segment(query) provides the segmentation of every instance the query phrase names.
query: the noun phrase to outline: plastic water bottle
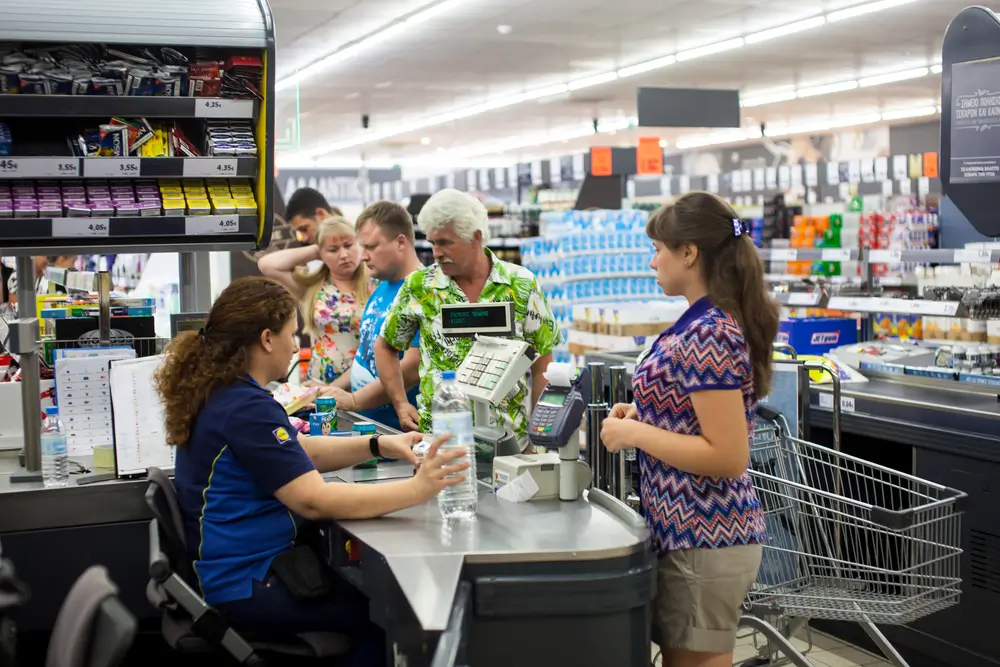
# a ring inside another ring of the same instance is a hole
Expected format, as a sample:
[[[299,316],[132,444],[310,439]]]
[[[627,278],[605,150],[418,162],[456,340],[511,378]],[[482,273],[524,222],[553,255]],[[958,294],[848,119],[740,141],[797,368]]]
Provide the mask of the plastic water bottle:
[[[57,407],[45,407],[45,418],[42,425],[41,436],[41,447],[43,483],[46,488],[62,487],[67,485],[69,480],[69,465],[67,441],[65,429],[59,417]]]
[[[432,408],[432,424],[435,438],[444,433],[450,434],[449,440],[440,447],[442,451],[460,448],[465,451],[469,467],[465,472],[464,482],[442,490],[438,497],[439,507],[443,519],[450,520],[471,520],[475,518],[478,498],[475,463],[475,443],[473,433],[472,411],[469,400],[459,387],[455,379],[456,375],[454,371],[443,371],[441,384],[436,388]]]

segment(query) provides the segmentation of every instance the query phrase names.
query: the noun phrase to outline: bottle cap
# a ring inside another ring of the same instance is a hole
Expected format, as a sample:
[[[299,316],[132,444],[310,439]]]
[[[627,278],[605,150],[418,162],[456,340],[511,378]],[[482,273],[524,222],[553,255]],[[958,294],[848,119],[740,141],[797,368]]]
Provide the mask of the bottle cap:
[[[44,411],[46,415],[58,415],[58,407],[56,406],[47,406]]]
[[[442,372],[441,378],[446,381],[455,380],[456,376],[455,371],[451,370],[447,370]]]

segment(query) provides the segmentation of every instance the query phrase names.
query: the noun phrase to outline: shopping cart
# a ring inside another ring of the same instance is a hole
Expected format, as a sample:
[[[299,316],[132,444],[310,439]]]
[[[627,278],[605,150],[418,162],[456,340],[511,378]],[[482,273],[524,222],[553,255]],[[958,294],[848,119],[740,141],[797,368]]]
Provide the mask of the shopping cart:
[[[908,666],[875,624],[902,625],[957,604],[960,594],[960,526],[964,493],[839,452],[839,429],[835,429],[835,448],[828,448],[793,437],[782,415],[763,405],[759,410],[749,471],[765,514],[767,537],[757,581],[750,593],[741,625],[762,633],[768,640],[764,659],[756,664],[777,664],[780,654],[799,667],[811,667],[809,661],[789,643],[789,629],[813,618],[858,622],[889,660],[899,667]]]

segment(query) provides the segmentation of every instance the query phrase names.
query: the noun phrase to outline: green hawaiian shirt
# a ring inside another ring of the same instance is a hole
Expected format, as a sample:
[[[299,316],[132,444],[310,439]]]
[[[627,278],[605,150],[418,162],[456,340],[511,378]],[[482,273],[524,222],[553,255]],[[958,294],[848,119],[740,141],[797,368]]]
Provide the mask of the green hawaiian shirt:
[[[468,303],[468,299],[456,283],[434,264],[407,277],[397,295],[383,326],[381,337],[395,349],[408,349],[416,332],[420,332],[420,389],[417,406],[420,414],[420,431],[431,432],[431,409],[435,387],[440,381],[441,371],[456,370],[467,355],[473,343],[473,338],[446,338],[442,333],[441,306],[445,304]],[[514,302],[515,334],[534,348],[540,356],[549,354],[560,341],[560,331],[534,275],[523,267],[499,260],[488,248],[486,252],[492,263],[491,271],[479,299],[479,303]],[[526,405],[529,390],[526,381],[521,379],[514,397],[509,396],[498,406],[493,406],[494,420],[512,429],[520,441],[526,441],[528,424]]]

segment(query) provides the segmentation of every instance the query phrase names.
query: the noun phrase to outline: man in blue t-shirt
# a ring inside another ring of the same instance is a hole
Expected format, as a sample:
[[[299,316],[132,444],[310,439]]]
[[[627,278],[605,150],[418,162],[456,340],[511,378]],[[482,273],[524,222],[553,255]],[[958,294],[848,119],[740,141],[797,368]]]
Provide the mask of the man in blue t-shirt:
[[[359,413],[370,419],[395,429],[400,427],[397,414],[378,378],[375,361],[374,344],[380,334],[383,323],[406,277],[415,271],[424,268],[417,256],[414,247],[414,230],[412,218],[407,210],[399,204],[387,201],[379,201],[366,208],[357,219],[356,229],[362,250],[362,256],[372,276],[380,281],[366,303],[360,326],[360,339],[355,357],[349,372],[351,393],[332,386],[323,390],[323,395],[334,396],[340,409]],[[414,337],[410,349],[400,353],[401,364],[408,400],[416,406],[419,377],[419,332]]]

